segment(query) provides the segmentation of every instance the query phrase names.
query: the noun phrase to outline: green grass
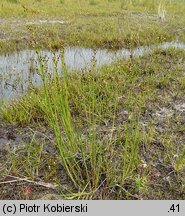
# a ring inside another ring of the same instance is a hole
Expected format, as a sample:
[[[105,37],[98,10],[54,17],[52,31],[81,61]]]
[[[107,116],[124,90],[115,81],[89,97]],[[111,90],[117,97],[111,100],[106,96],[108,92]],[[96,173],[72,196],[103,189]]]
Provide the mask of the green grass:
[[[149,44],[178,39],[184,40],[184,36],[185,16],[184,17],[185,4],[184,0],[168,0],[162,3],[158,0],[148,0],[126,1],[116,0],[112,1],[104,0],[89,1],[83,0],[76,1],[72,0],[67,0],[62,3],[58,0],[50,1],[30,1],[22,0],[15,3],[3,0],[0,7],[0,11],[2,22],[0,26],[2,33],[0,41],[1,52],[10,51],[14,49],[20,49],[24,47],[31,47],[35,38],[38,43],[44,47],[52,46],[54,48],[59,48],[65,45],[78,45],[82,46],[111,48],[130,47]],[[53,19],[66,21],[66,24],[28,24],[31,22],[37,21],[40,19]]]
[[[156,50],[153,54],[135,59],[121,60],[111,65],[100,68],[95,68],[93,60],[91,69],[83,71],[68,71],[62,60],[63,71],[53,71],[53,77],[48,73],[43,60],[36,49],[40,64],[38,69],[43,82],[41,87],[30,89],[17,100],[5,105],[1,104],[2,115],[0,118],[21,131],[26,127],[32,127],[30,139],[17,149],[8,152],[7,160],[3,162],[2,180],[6,174],[28,179],[33,182],[44,181],[58,186],[54,193],[61,198],[74,199],[185,199],[184,134],[184,114],[174,107],[183,105],[185,92],[184,63],[185,52],[172,49],[166,51]],[[39,47],[53,50],[61,47],[61,57],[63,61],[63,54],[62,47],[67,46],[84,46],[88,47],[116,49],[123,47],[130,48],[179,39],[184,41],[185,21],[185,0],[179,0],[79,0],[42,0],[38,1],[26,0],[2,0],[0,7],[0,53],[27,48]],[[64,20],[66,23],[44,24],[38,24],[39,19],[56,20]],[[14,197],[25,198],[19,190]],[[36,199],[41,196],[37,192],[31,197]],[[57,64],[57,59],[52,60]],[[47,189],[46,193],[51,193]]]
[[[68,75],[64,65],[63,66],[63,77],[62,81],[57,70],[54,73],[54,77],[52,83],[52,87],[48,88],[46,81],[47,77],[42,62],[40,58],[40,73],[42,77],[43,83],[42,95],[38,95],[38,97],[34,97],[34,101],[35,105],[42,114],[45,120],[53,130],[55,137],[60,157],[63,165],[75,188],[80,192],[87,191],[91,197],[101,185],[106,183],[107,186],[112,186],[116,183],[118,185],[123,185],[125,181],[131,174],[136,167],[138,162],[138,148],[141,138],[139,122],[139,115],[136,117],[130,117],[130,120],[128,124],[123,124],[122,129],[125,131],[124,138],[120,135],[117,139],[125,139],[125,144],[119,147],[122,154],[118,155],[119,163],[115,168],[115,164],[106,162],[114,159],[116,153],[115,144],[112,139],[114,128],[115,115],[117,111],[118,101],[114,99],[118,97],[118,93],[114,86],[110,81],[101,86],[104,90],[102,91],[95,80],[97,75],[95,74],[94,67],[83,81],[83,77],[76,75],[75,79],[72,77],[68,80]],[[110,139],[100,141],[97,131],[99,125],[103,124],[104,117],[105,113],[111,122],[112,122],[110,128]],[[27,123],[35,117],[31,116],[29,120],[30,110],[30,105],[27,106],[21,107],[22,113],[16,115],[22,123]],[[76,119],[71,117],[73,112],[79,112],[80,116]],[[88,131],[83,135],[84,124],[85,124]],[[11,118],[11,114],[6,113],[7,120]],[[73,103],[73,109],[70,105],[70,100]],[[113,104],[106,106],[110,103],[109,100],[111,100]],[[133,100],[131,95],[129,100]],[[79,97],[83,97],[81,102]],[[119,172],[119,176],[117,176],[117,172]],[[12,118],[12,123],[15,122]],[[81,117],[83,114],[85,118]],[[77,82],[74,81],[77,78]],[[39,115],[37,112],[37,118]]]
[[[150,14],[157,13],[160,4],[168,11],[171,13],[177,13],[184,14],[184,0],[167,0],[163,2],[160,0],[116,0],[82,0],[74,1],[76,0],[65,0],[61,2],[60,0],[43,0],[39,1],[35,0],[3,0],[0,9],[0,13],[2,17],[19,17],[17,18],[24,17],[60,17],[67,18],[71,17],[72,18],[80,15],[92,15],[94,16],[116,14],[121,14],[128,10],[131,11],[144,12],[148,11]]]
[[[68,193],[63,194],[64,198],[109,199],[138,199],[142,198],[157,199],[178,199],[184,197],[184,144],[182,138],[183,128],[183,116],[178,113],[170,116],[157,117],[157,113],[162,107],[172,109],[175,104],[183,103],[184,83],[181,78],[184,72],[184,52],[171,49],[166,51],[157,50],[154,54],[141,58],[124,61],[98,69],[94,67],[84,73],[67,71],[63,62],[63,76],[61,77],[59,71],[54,71],[54,76],[51,80],[40,58],[40,73],[44,85],[40,88],[35,88],[16,101],[3,108],[4,118],[12,124],[17,125],[40,125],[47,124],[47,128],[52,128],[53,136],[52,142],[58,149],[57,157],[61,163],[72,185]],[[42,159],[37,156],[37,160],[29,157],[25,160],[26,167],[34,167],[34,173],[39,171],[39,164]],[[43,151],[39,147],[29,148],[25,150],[29,156],[30,149],[35,156]],[[33,178],[29,170],[21,170],[20,174]],[[62,184],[55,175],[55,179],[48,180]],[[14,172],[19,166],[14,164]],[[165,183],[169,180],[170,184]],[[172,174],[176,172],[177,176]],[[164,183],[165,187],[161,187]]]

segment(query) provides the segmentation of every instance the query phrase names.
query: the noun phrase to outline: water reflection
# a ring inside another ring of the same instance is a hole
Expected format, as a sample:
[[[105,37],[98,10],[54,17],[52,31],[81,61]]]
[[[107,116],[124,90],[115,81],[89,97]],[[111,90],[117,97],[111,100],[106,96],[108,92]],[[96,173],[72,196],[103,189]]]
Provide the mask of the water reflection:
[[[10,54],[0,56],[0,100],[4,99],[9,100],[13,98],[17,95],[21,93],[31,85],[39,85],[42,83],[41,78],[38,72],[38,57],[34,50],[24,50],[19,52],[14,52]],[[149,46],[138,47],[132,50],[123,49],[116,51],[109,51],[105,49],[100,49],[94,50],[89,48],[77,47],[65,47],[63,56],[66,66],[70,69],[83,69],[91,66],[94,62],[98,68],[103,65],[110,64],[116,60],[123,58],[128,58],[131,56],[135,57],[139,57],[147,54],[153,52],[157,48],[167,49],[170,48],[175,48],[185,50],[185,44],[180,42],[166,42],[157,46]],[[47,67],[47,71],[52,72],[55,66],[60,71],[62,71],[61,66],[61,51],[56,51],[55,53],[45,50],[39,53],[40,57],[46,62],[45,65]],[[53,59],[58,59],[57,67],[54,63]]]

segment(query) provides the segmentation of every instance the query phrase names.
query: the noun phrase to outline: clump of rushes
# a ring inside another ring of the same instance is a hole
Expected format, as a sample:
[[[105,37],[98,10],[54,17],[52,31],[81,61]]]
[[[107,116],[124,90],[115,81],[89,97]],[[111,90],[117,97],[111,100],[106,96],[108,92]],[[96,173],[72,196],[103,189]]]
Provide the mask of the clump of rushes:
[[[62,56],[62,72],[58,71],[57,67],[58,61],[54,59],[55,68],[52,79],[49,81],[46,68],[43,61],[39,55],[38,49],[37,52],[39,63],[39,72],[42,78],[43,84],[39,94],[34,94],[34,99],[31,99],[36,111],[30,110],[29,105],[20,100],[19,104],[21,104],[23,113],[24,113],[19,121],[25,122],[29,122],[33,116],[38,112],[47,123],[53,130],[55,137],[58,150],[63,166],[78,192],[76,196],[86,196],[86,198],[92,198],[101,187],[107,190],[114,188],[122,190],[126,181],[131,178],[138,163],[138,149],[141,139],[139,112],[136,119],[135,115],[130,115],[128,121],[121,124],[119,128],[115,128],[115,121],[119,108],[119,88],[116,88],[111,79],[101,78],[101,84],[97,79],[96,67],[92,66],[91,70],[85,75],[69,75]],[[131,94],[128,97],[132,105],[133,98]],[[4,112],[7,119],[11,120],[10,115]],[[14,113],[19,108],[13,105]],[[102,126],[105,125],[104,131],[101,131]]]

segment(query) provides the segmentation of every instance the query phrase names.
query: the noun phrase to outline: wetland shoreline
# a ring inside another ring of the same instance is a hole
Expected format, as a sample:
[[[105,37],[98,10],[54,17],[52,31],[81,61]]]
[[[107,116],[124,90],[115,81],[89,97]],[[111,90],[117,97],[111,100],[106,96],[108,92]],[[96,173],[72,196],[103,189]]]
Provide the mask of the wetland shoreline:
[[[119,1],[95,0],[91,1],[79,0],[77,5],[76,0],[53,1],[51,6],[51,0],[35,1],[2,0],[0,7],[0,79],[1,85],[0,98],[13,97],[8,103],[0,103],[0,199],[111,199],[128,200],[132,199],[143,200],[172,200],[185,199],[185,59],[185,18],[184,14],[185,5],[183,0],[149,1],[139,0]],[[37,62],[34,50],[29,50],[39,47],[42,52]],[[18,92],[25,92],[17,98],[13,98],[17,95],[16,89],[18,85]],[[64,47],[62,59],[57,51]]]

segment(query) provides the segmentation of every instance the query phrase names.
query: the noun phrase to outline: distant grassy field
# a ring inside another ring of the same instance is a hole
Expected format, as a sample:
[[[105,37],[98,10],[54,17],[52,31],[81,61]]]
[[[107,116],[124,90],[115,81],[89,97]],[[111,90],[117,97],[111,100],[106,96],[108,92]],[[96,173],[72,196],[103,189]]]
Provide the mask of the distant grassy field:
[[[182,15],[184,14],[185,2],[184,0],[168,0],[164,1],[158,0],[2,0],[1,2],[0,13],[2,17],[19,17],[17,18],[26,17],[30,18],[35,17],[47,17],[51,18],[56,17],[69,18],[73,18],[77,16],[105,16],[123,14],[127,11],[133,11],[141,13],[157,14],[159,9],[159,4],[165,9],[167,13],[172,14],[177,14]]]
[[[77,1],[71,0],[55,0],[51,1],[47,0],[36,1],[20,0],[15,1],[11,0],[2,0],[0,7],[0,26],[1,30],[0,41],[1,52],[30,46],[34,37],[40,45],[40,46],[58,48],[64,45],[82,45],[87,46],[112,48],[129,47],[178,39],[184,40],[185,31],[184,27],[185,23],[185,0],[169,0],[163,1],[155,0],[121,0],[81,0]],[[45,23],[39,24],[37,20],[47,20],[64,20],[64,24],[58,23],[53,24]]]

